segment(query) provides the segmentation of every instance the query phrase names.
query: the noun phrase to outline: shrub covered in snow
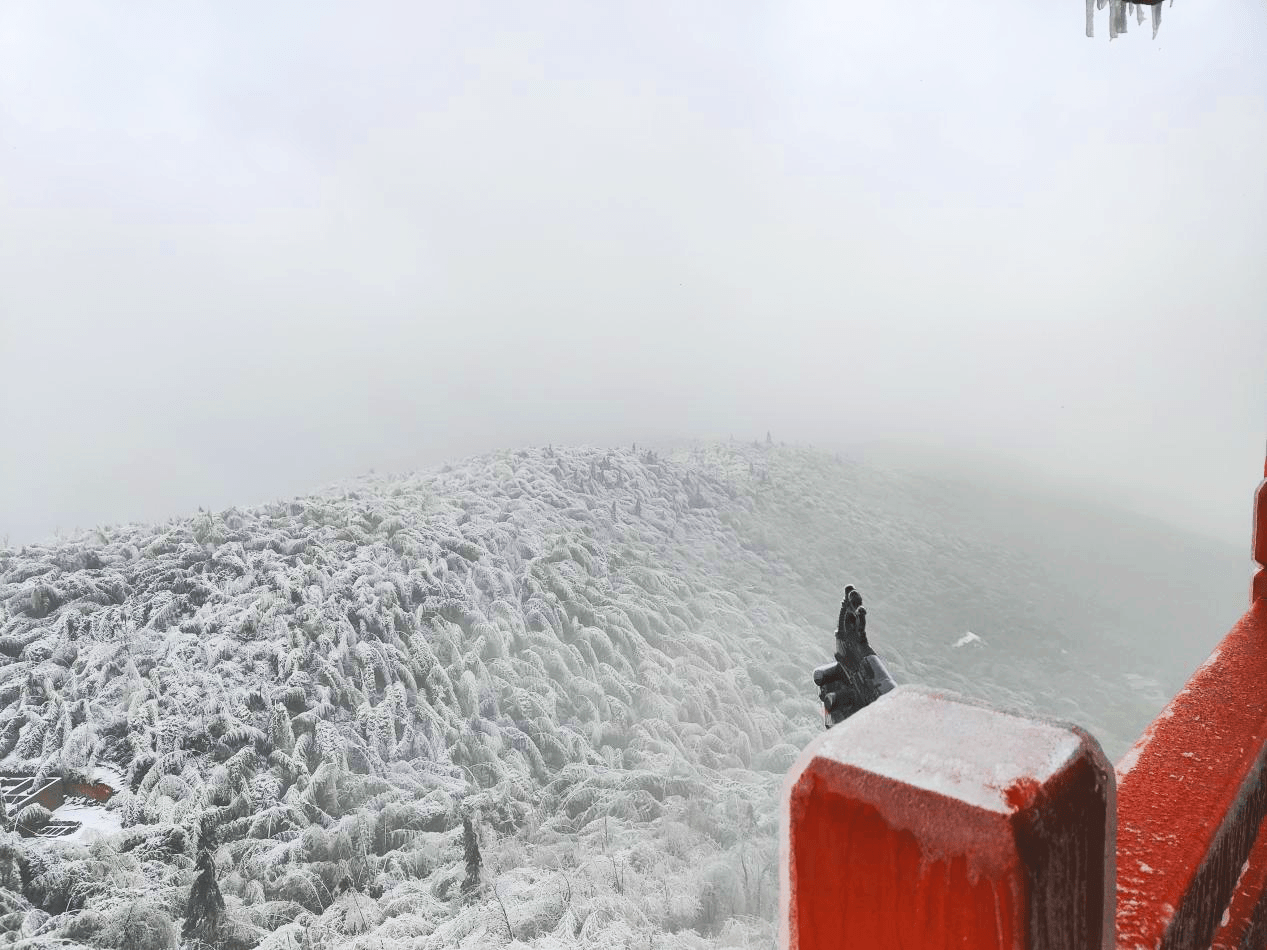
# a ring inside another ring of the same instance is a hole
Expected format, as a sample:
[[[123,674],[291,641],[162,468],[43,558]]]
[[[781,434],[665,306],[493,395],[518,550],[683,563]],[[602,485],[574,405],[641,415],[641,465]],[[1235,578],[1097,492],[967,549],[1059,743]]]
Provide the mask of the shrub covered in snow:
[[[770,943],[777,896],[776,833],[782,772],[822,726],[808,672],[830,654],[835,601],[846,578],[870,590],[921,591],[914,567],[942,547],[898,520],[869,520],[858,475],[824,455],[758,443],[675,452],[532,450],[481,457],[427,476],[375,477],[291,503],[199,515],[158,527],[108,527],[69,543],[0,552],[0,758],[10,767],[84,776],[103,763],[121,772],[124,786],[109,804],[124,828],[108,841],[56,844],[0,834],[0,932],[31,930],[97,947],[161,948],[211,931],[228,946],[373,948],[505,945],[514,936],[537,947],[645,945],[693,947],[716,941]],[[996,662],[1005,644],[975,654],[928,646],[912,613],[877,600],[877,637],[895,674],[977,693],[1017,677],[961,673],[955,662]],[[480,887],[463,887],[471,861],[465,815],[477,837]],[[1030,703],[1026,680],[989,698]],[[18,820],[44,822],[49,814],[33,805]],[[946,539],[946,557],[969,556]]]

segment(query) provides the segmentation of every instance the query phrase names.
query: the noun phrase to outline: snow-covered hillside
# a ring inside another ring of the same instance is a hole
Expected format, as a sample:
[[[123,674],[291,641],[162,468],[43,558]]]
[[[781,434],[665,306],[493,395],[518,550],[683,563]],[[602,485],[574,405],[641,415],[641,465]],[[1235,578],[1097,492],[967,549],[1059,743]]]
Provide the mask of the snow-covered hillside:
[[[782,773],[822,725],[809,672],[830,658],[839,591],[850,581],[867,595],[872,641],[900,681],[920,681],[1079,721],[1119,756],[1172,688],[1154,658],[1121,658],[1123,631],[1088,622],[1100,610],[1124,614],[1093,590],[1079,608],[1070,574],[1019,556],[925,497],[931,483],[805,450],[734,442],[670,452],[539,449],[482,457],[424,476],[366,478],[339,490],[258,509],[209,513],[157,527],[109,528],[58,546],[0,551],[0,770],[81,776],[104,764],[123,772],[127,786],[111,802],[123,831],[91,843],[38,841],[0,832],[0,934],[22,946],[176,947],[204,830],[225,902],[219,938],[225,947],[364,948],[482,946],[770,946],[777,895],[776,833]],[[463,818],[479,831],[481,887],[466,888]],[[965,629],[982,633],[976,650],[954,648]]]

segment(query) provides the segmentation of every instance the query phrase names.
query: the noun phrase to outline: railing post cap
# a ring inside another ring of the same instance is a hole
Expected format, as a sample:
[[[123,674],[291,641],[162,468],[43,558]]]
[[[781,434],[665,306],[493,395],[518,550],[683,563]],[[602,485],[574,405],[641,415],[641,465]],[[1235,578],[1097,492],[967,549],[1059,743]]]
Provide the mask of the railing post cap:
[[[919,686],[901,686],[813,740],[792,768],[786,782],[783,876],[783,936],[789,950],[857,945],[871,948],[960,946],[1024,948],[1111,947],[1114,929],[1115,781],[1113,769],[1095,738],[1071,724],[1001,710],[963,696]]]
[[[918,685],[902,685],[815,739],[803,752],[789,774],[789,784],[801,774],[831,763],[851,766],[988,810],[1010,815],[1026,797],[1019,791],[1033,783],[1041,784],[1082,754],[1100,759],[1111,778],[1113,770],[1097,741],[1077,725],[1001,709],[971,698]]]

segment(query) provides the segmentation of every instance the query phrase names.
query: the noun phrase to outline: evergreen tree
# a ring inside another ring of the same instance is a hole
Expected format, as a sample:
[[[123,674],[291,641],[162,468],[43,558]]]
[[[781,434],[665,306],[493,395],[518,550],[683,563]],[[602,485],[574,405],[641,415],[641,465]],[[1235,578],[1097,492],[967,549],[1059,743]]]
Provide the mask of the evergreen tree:
[[[288,755],[293,754],[295,738],[288,710],[280,704],[276,704],[273,710],[270,725],[270,740],[274,749],[281,751]]]
[[[200,841],[196,867],[196,876],[191,886],[186,905],[182,937],[194,942],[194,946],[216,947],[225,907],[225,902],[218,886],[213,854],[214,836],[209,828],[205,827]]]
[[[463,820],[466,872],[466,877],[463,884],[463,892],[469,892],[478,888],[480,884],[480,875],[482,864],[477,834],[471,819],[468,815]]]

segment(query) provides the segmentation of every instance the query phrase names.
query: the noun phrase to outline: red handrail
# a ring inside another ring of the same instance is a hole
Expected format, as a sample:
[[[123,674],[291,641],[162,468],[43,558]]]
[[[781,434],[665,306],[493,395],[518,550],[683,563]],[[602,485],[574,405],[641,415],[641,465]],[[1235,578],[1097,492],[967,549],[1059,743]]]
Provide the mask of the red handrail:
[[[1118,910],[1117,921],[1119,947],[1208,948],[1237,884],[1267,810],[1267,702],[1262,690],[1267,681],[1267,601],[1259,600],[1248,611],[1119,764]]]

